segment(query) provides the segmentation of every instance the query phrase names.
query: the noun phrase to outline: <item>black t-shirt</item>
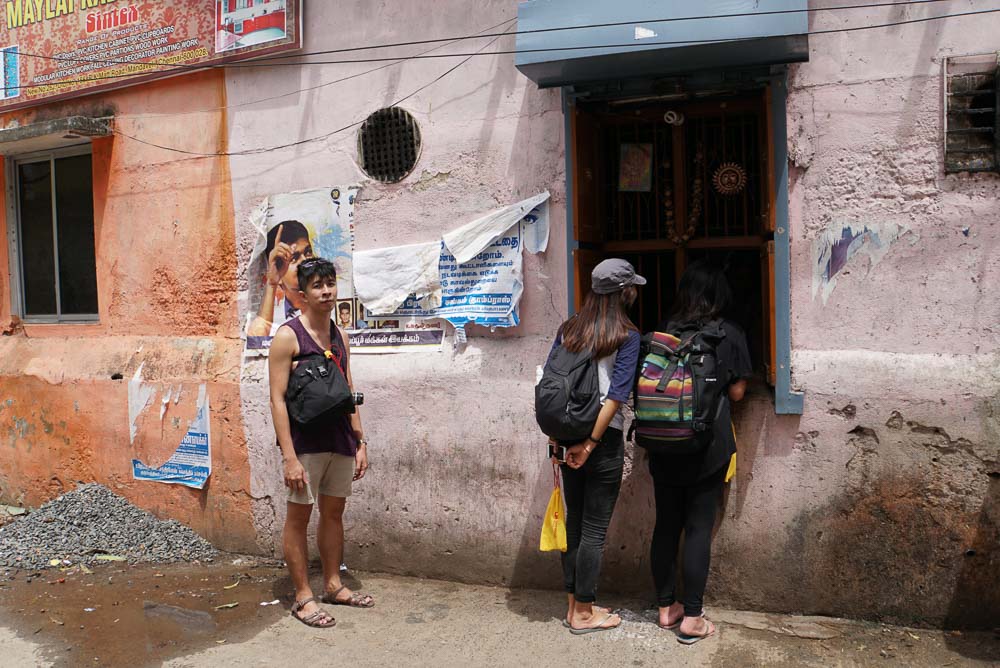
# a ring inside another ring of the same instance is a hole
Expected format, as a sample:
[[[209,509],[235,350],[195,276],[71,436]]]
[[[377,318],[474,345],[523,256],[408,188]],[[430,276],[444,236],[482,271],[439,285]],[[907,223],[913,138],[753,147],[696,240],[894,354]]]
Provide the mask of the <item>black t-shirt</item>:
[[[710,476],[728,463],[736,448],[732,425],[729,396],[724,392],[721,398],[717,416],[713,424],[713,437],[709,445],[701,452],[684,455],[650,455],[650,467],[656,469],[656,478],[679,485],[688,485]],[[721,376],[725,378],[727,387],[736,381],[747,378],[752,375],[750,355],[745,335],[739,326],[729,321],[723,321],[722,326],[725,336],[718,346],[717,357]],[[659,331],[667,331],[662,324]]]

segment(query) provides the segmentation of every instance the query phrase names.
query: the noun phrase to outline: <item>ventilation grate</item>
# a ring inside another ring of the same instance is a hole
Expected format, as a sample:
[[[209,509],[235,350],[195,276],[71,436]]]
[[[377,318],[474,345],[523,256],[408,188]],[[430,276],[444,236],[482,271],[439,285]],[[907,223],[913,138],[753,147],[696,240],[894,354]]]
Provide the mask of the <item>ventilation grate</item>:
[[[396,106],[379,110],[370,115],[361,126],[358,137],[361,167],[371,177],[385,183],[399,182],[408,175],[415,165],[420,151],[421,139],[419,128],[413,117],[406,111]]]
[[[993,172],[1000,171],[1000,88],[996,55],[986,57],[953,58],[946,63],[947,70],[945,148],[945,171],[950,173],[959,172]]]

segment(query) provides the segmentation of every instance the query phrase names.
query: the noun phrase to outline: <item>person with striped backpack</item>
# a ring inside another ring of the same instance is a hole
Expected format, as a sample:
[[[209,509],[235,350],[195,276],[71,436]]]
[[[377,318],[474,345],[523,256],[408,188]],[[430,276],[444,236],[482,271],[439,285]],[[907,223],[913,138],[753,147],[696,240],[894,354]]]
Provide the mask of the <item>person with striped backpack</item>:
[[[715,633],[715,625],[704,617],[703,598],[709,571],[712,532],[729,462],[737,447],[731,425],[730,402],[742,400],[752,368],[745,336],[738,326],[723,317],[732,295],[723,271],[704,262],[694,262],[687,269],[681,279],[669,319],[645,338],[634,388],[635,443],[646,450],[654,488],[656,519],[651,546],[651,561],[661,628],[676,629],[678,641],[690,645]],[[682,532],[684,536],[682,565],[683,597],[677,598],[675,590],[678,554]]]

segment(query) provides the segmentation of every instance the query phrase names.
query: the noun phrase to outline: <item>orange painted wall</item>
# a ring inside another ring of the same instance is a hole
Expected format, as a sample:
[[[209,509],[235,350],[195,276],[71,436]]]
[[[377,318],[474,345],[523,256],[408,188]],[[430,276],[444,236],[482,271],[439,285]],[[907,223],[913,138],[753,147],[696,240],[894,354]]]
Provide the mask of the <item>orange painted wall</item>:
[[[29,324],[18,328],[10,311],[9,260],[5,243],[0,251],[0,405],[0,500],[38,505],[83,481],[99,481],[153,513],[185,522],[224,549],[251,550],[255,545],[249,493],[249,468],[239,412],[240,339],[236,299],[236,255],[228,158],[178,155],[117,135],[92,142],[99,321],[95,324]],[[123,90],[6,115],[2,124],[37,122],[69,115],[113,116],[116,131],[214,154],[226,148],[224,72],[218,70],[182,76]],[[205,491],[131,479],[132,457],[154,466],[164,462],[177,447],[191,418],[200,384],[206,384],[211,406],[213,473]],[[136,440],[130,441],[128,382],[142,363],[142,378],[158,391],[136,421]],[[168,389],[181,400],[162,403]]]

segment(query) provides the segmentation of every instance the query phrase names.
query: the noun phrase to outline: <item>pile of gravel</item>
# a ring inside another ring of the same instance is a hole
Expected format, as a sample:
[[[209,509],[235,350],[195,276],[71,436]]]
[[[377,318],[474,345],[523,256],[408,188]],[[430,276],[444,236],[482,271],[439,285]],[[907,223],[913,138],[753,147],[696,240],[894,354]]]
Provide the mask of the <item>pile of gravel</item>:
[[[189,528],[174,520],[163,521],[131,504],[102,485],[91,483],[83,485],[47,503],[28,515],[0,528],[0,567],[39,569],[48,567],[53,559],[66,560],[72,563],[103,563],[109,556],[125,558],[129,563],[210,560],[218,554],[215,548]]]

